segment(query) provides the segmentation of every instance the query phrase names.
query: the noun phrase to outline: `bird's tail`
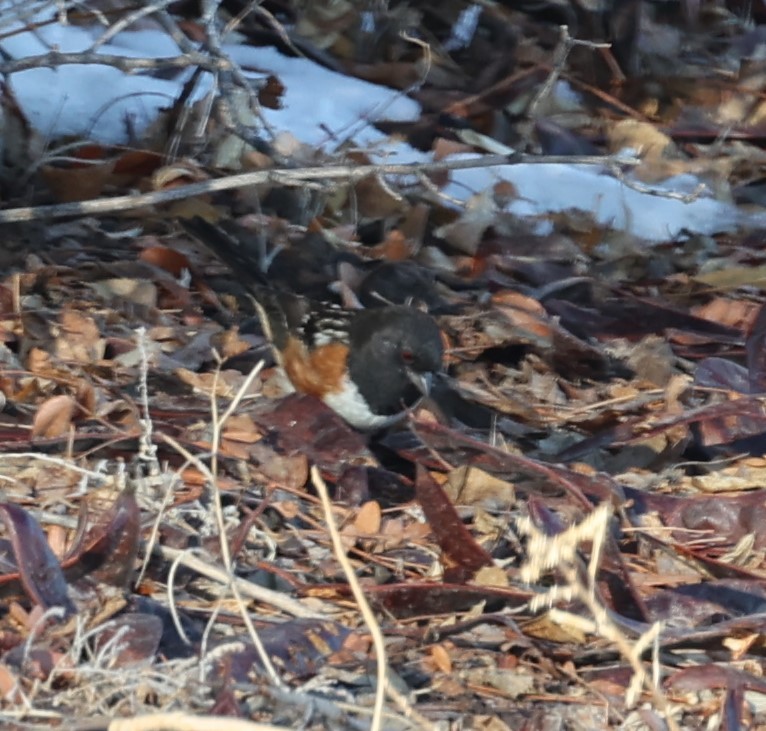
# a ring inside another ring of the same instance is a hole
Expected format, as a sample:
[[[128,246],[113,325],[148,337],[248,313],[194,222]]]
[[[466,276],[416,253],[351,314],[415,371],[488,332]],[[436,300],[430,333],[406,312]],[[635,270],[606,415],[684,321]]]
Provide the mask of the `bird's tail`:
[[[263,244],[258,235],[232,222],[223,221],[215,224],[199,216],[179,219],[179,223],[185,230],[220,260],[230,268],[234,277],[246,287],[252,298],[259,316],[264,333],[280,350],[285,346],[289,331],[286,313],[290,311],[290,301],[295,297],[286,293],[278,292],[270,287],[264,265]]]

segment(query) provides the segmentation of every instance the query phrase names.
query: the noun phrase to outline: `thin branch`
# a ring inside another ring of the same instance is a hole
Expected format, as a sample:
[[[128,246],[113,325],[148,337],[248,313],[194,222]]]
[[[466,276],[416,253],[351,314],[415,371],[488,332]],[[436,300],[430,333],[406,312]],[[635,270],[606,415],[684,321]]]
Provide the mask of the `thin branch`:
[[[223,124],[234,132],[238,137],[258,150],[265,151],[269,148],[253,127],[242,121],[241,104],[236,91],[241,90],[247,97],[250,111],[257,116],[263,128],[273,138],[275,133],[263,116],[257,96],[250,82],[239,65],[223,52],[221,36],[218,27],[218,13],[221,0],[201,0],[202,13],[200,20],[206,31],[206,46],[212,58],[225,59],[228,67],[220,67],[216,75],[220,91],[217,100],[218,113]]]
[[[549,95],[564,70],[567,59],[573,47],[579,45],[595,49],[610,48],[612,44],[573,39],[569,34],[568,25],[561,25],[559,42],[554,52],[554,58],[551,70],[546,80],[535,95],[528,108],[528,116],[533,120],[537,115],[538,109],[543,100]]]
[[[247,187],[267,183],[286,185],[307,185],[309,181],[354,182],[371,175],[418,175],[426,173],[466,169],[493,167],[510,164],[562,164],[599,165],[614,170],[641,164],[639,159],[613,156],[567,156],[488,155],[426,163],[406,164],[362,165],[356,166],[345,165],[299,168],[279,168],[244,173],[159,191],[78,202],[11,209],[0,211],[0,223],[62,218],[79,215],[103,214],[128,210],[185,199],[204,194]]]
[[[129,74],[140,71],[157,70],[168,68],[184,68],[198,66],[212,72],[219,71],[227,71],[231,69],[231,63],[224,58],[211,58],[208,54],[192,51],[179,56],[171,56],[156,58],[134,58],[116,55],[104,55],[90,52],[64,53],[57,51],[51,51],[45,54],[17,59],[0,63],[0,74],[7,75],[38,68],[52,68],[65,65],[108,65]]]
[[[106,31],[96,40],[89,50],[94,52],[107,43],[119,34],[143,18],[160,12],[173,2],[173,0],[158,0],[158,2],[149,3],[120,18],[108,27]]]
[[[325,619],[336,611],[333,606],[317,600],[312,600],[312,604],[317,610],[310,609],[302,603],[283,593],[259,586],[239,577],[234,577],[233,581],[242,595],[271,606],[295,617],[313,619]],[[154,546],[153,553],[167,560],[176,560],[181,556],[179,563],[207,578],[226,585],[230,583],[229,574],[224,570],[201,560],[185,552],[159,544]]]
[[[216,716],[197,716],[181,712],[152,714],[126,719],[115,719],[108,725],[108,731],[288,731],[288,727],[263,724],[237,718]]]

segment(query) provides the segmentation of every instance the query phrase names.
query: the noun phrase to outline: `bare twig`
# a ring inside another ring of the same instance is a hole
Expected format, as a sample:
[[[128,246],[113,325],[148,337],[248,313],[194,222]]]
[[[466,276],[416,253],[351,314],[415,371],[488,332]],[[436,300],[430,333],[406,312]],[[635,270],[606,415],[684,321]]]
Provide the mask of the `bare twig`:
[[[149,357],[147,349],[147,335],[146,328],[142,326],[136,329],[137,347],[140,355],[139,368],[139,392],[142,416],[139,420],[141,428],[141,434],[139,440],[139,449],[138,458],[148,465],[153,474],[159,474],[159,464],[157,458],[157,447],[153,442],[153,425],[150,413],[148,380],[149,374]]]
[[[236,576],[234,580],[241,595],[272,606],[286,613],[296,617],[313,619],[324,618],[335,611],[334,606],[312,600],[312,604],[319,610],[308,609],[305,605],[283,593],[259,586]],[[154,554],[171,561],[176,560],[181,556],[179,563],[207,578],[227,585],[229,581],[227,573],[223,570],[191,555],[186,552],[159,544],[154,546]]]
[[[608,48],[612,45],[608,43],[599,43],[570,38],[568,26],[562,25],[560,29],[560,38],[554,53],[554,58],[551,70],[544,83],[536,93],[528,108],[528,115],[531,119],[535,118],[539,107],[542,102],[549,94],[560,77],[572,48],[578,45],[585,46],[593,49]]]
[[[152,714],[128,719],[115,719],[108,725],[108,731],[288,731],[288,727],[257,723],[237,718],[214,716],[196,716],[189,714],[177,712]]]
[[[158,1],[145,4],[132,12],[120,18],[109,26],[105,32],[96,40],[89,50],[94,53],[102,46],[135,23],[145,17],[158,13],[166,8],[174,0],[158,0]]]
[[[248,612],[234,578],[232,560],[225,524],[217,477],[218,473],[218,454],[223,426],[239,405],[265,363],[261,360],[250,372],[243,382],[239,390],[226,411],[219,417],[216,396],[218,378],[220,374],[220,368],[216,369],[210,400],[213,419],[213,429],[211,463],[211,470],[205,473],[209,475],[214,509],[219,532],[219,541],[226,570],[230,578],[230,587],[239,607],[242,618],[264,667],[272,681],[277,685],[282,685],[282,681],[275,668],[264,646]]]
[[[250,2],[245,6],[232,18],[228,22],[224,28],[223,33],[224,36],[234,31],[249,13],[255,13],[261,16],[274,30],[285,45],[298,57],[305,58],[305,54],[294,44],[287,31],[284,27],[270,11],[262,7],[263,0],[250,0]]]
[[[225,578],[225,583],[231,590],[241,610],[243,621],[247,629],[262,663],[271,680],[277,685],[281,685],[282,683],[249,615],[244,605],[242,595],[247,593],[240,590],[240,586],[232,571],[230,554],[218,489],[215,475],[203,463],[188,452],[172,438],[167,437],[168,442],[195,465],[206,477],[213,493],[212,500],[220,535],[220,542],[225,569],[222,573]]]
[[[241,103],[239,99],[241,92],[246,95],[250,110],[258,117],[262,128],[273,137],[274,132],[261,113],[260,104],[251,83],[245,75],[240,66],[223,52],[221,37],[218,27],[218,12],[221,0],[201,0],[202,14],[200,20],[205,29],[207,38],[207,47],[211,56],[218,59],[225,59],[226,66],[220,66],[215,73],[220,90],[217,102],[219,115],[222,122],[240,138],[257,149],[262,149],[263,143],[256,130],[241,121],[242,116],[239,110]]]
[[[135,581],[135,586],[140,586],[143,581],[146,572],[148,568],[153,548],[158,540],[160,533],[161,523],[167,509],[171,504],[176,488],[181,481],[179,475],[186,467],[188,463],[184,463],[179,470],[168,475],[165,481],[165,491],[161,502],[157,510],[150,534],[147,543],[143,562]]]
[[[646,185],[636,180],[632,180],[625,176],[623,170],[612,169],[611,171],[618,180],[627,187],[641,194],[681,201],[684,203],[691,203],[698,199],[709,187],[704,183],[700,183],[690,192],[671,191]]]
[[[118,196],[111,198],[33,207],[24,207],[0,211],[0,223],[62,218],[79,215],[103,214],[140,208],[189,198],[208,193],[242,188],[267,183],[298,186],[310,184],[310,181],[355,182],[370,175],[418,175],[432,172],[493,167],[515,163],[536,164],[600,165],[615,170],[640,164],[638,159],[609,156],[526,156],[488,155],[415,164],[347,165],[295,168],[279,168],[244,173],[145,194]]]
[[[88,64],[107,65],[127,73],[135,73],[141,71],[158,70],[166,68],[186,68],[197,66],[212,72],[231,69],[231,62],[224,57],[214,59],[208,54],[195,51],[191,51],[179,56],[172,56],[156,58],[133,58],[124,56],[100,54],[89,52],[64,53],[54,50],[42,55],[26,57],[0,63],[0,74],[7,75],[38,68],[52,68],[65,65],[84,65]]]

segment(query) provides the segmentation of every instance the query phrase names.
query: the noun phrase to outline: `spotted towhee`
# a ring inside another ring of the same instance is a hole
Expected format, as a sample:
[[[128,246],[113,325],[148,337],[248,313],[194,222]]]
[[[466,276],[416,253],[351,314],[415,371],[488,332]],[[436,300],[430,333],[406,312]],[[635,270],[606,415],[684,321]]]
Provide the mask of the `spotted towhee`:
[[[244,250],[241,238],[230,230],[198,218],[182,221],[184,228],[228,265],[253,295],[264,332],[273,346],[276,358],[297,391],[317,396],[355,428],[370,431],[386,427],[401,418],[430,388],[432,376],[442,368],[443,348],[440,330],[431,316],[413,307],[393,305],[361,310],[347,310],[331,303],[317,302],[295,294],[269,288],[252,255]]]

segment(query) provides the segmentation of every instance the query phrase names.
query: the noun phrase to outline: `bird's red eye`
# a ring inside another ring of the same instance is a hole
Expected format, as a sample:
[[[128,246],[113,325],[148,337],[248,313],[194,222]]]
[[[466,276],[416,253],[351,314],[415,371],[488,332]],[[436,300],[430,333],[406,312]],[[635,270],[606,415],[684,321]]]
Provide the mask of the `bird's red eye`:
[[[403,362],[408,365],[412,364],[414,357],[413,351],[407,348],[403,349],[401,354]]]

